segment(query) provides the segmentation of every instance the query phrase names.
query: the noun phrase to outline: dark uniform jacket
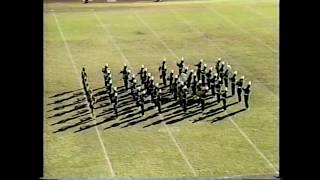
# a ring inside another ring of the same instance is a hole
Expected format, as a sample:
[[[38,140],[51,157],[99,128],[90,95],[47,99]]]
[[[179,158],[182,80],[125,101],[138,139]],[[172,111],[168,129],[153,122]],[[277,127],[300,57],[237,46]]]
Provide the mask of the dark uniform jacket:
[[[200,61],[199,63],[194,65],[195,66],[199,68],[197,69],[201,69],[202,63]]]
[[[123,67],[125,68],[121,71],[119,72],[123,74],[123,79],[124,79],[128,77],[127,67]]]
[[[250,93],[250,86],[249,86],[245,88],[243,88],[244,94],[245,95],[247,95],[247,97]]]
[[[243,80],[238,80],[236,83],[236,85],[239,87],[237,88],[242,88],[243,84]]]
[[[230,79],[231,83],[235,83],[236,81],[236,74],[234,74]]]
[[[172,84],[174,77],[173,78],[173,73],[170,73],[169,77],[168,78],[169,82],[170,80],[170,84]]]

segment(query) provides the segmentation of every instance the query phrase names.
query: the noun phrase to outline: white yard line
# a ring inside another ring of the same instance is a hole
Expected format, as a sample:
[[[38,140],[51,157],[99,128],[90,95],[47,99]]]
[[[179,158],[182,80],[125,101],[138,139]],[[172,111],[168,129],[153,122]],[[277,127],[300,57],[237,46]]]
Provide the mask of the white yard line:
[[[247,135],[247,134],[243,132],[243,131],[234,121],[231,117],[228,117],[232,123],[238,130],[242,135],[249,143],[254,149],[268,164],[273,170],[276,174],[279,174],[279,172],[269,160],[261,151],[251,140]]]
[[[179,58],[175,52],[170,48],[168,46],[161,38],[148,24],[136,13],[134,13],[137,18],[138,18],[141,23],[145,25],[145,27],[147,27],[153,34],[162,44],[170,53],[178,59],[179,59]]]
[[[57,27],[59,31],[61,37],[64,43],[64,45],[67,51],[69,56],[69,60],[71,61],[74,71],[74,72],[78,78],[79,76],[80,78],[80,72],[79,72],[73,59],[73,57],[69,47],[67,43],[63,32],[59,22],[53,10],[52,12],[53,16],[54,16]],[[111,172],[112,177],[115,177],[115,174],[109,157],[106,150],[105,146],[103,142],[99,131],[96,125],[95,128],[95,129],[98,136],[99,141],[103,151],[105,159],[106,159],[107,163]],[[95,124],[97,124],[96,117],[93,116],[92,118],[94,119]],[[82,86],[81,79],[79,78],[79,82],[81,88]]]
[[[237,24],[229,18],[223,15],[216,10],[214,9],[216,8],[208,8],[207,6],[201,5],[202,6],[206,9],[212,12],[217,15],[221,18],[225,20],[227,22],[232,25],[243,33],[250,35],[247,37],[250,37],[254,39],[267,48],[271,51],[275,53],[278,53],[278,51],[269,45],[264,42],[264,41],[257,37],[252,35],[252,33],[248,32],[248,31]]]
[[[249,138],[241,129],[232,119],[232,122],[237,128],[242,135],[248,140],[251,145],[253,145],[253,146],[256,151],[262,158],[266,160],[269,165],[271,165],[271,167],[275,170],[274,166],[270,163],[270,162],[265,156],[253,143]],[[152,33],[156,34],[156,37],[159,39],[161,39],[159,35],[143,20],[140,16],[135,13],[135,14],[138,18]],[[172,49],[170,49],[168,45],[162,40],[160,42],[165,44],[165,47],[171,50],[168,52],[170,52],[174,53]],[[276,173],[279,171],[275,171]]]
[[[109,38],[112,43],[116,48],[121,56],[125,63],[129,65],[130,64],[126,56],[125,56],[120,48],[116,42],[114,38],[107,28],[104,23],[103,24],[100,18],[94,10],[92,9],[94,15],[97,20],[101,26],[104,30],[106,32],[107,32]]]
[[[129,67],[130,65],[130,63],[126,57],[123,53],[119,46],[117,44],[112,35],[108,29],[97,14],[98,13],[94,12],[94,15],[101,26],[107,33],[111,41],[116,48],[117,46],[117,49],[121,55],[128,65]],[[187,157],[183,152],[179,145],[178,145],[177,141],[173,135],[172,134],[169,128],[164,124],[165,127],[171,139],[174,143],[178,150],[181,155],[192,172],[194,176],[198,176],[197,175],[194,169],[190,163]],[[162,115],[161,114],[160,118],[163,119]],[[179,57],[175,55],[177,58]]]
[[[191,170],[194,176],[197,176],[197,174],[193,167],[189,161],[187,157],[184,152],[183,152],[181,148],[177,142],[176,138],[173,136],[171,131],[166,124],[162,124],[165,126],[166,130],[169,135],[171,139],[174,143],[178,149],[181,155],[182,155],[188,166]],[[161,115],[160,114],[160,119],[163,120],[163,116]]]

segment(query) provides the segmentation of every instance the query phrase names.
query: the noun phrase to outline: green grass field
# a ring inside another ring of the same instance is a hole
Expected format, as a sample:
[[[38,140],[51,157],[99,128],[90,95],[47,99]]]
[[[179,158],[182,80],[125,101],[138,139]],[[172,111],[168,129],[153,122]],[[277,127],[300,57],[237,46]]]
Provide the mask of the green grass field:
[[[147,2],[125,3],[91,3],[84,5],[78,2],[54,3],[44,3],[44,58],[45,78],[44,97],[45,105],[44,142],[45,178],[78,177],[224,177],[257,176],[272,176],[278,174],[279,164],[278,130],[279,116],[278,36],[279,26],[278,15],[279,2],[274,0],[237,0],[169,1],[158,3]],[[238,72],[239,76],[244,75],[247,82],[252,80],[252,92],[249,110],[243,111],[244,103],[233,104],[238,100],[233,96],[226,101],[230,105],[225,113],[220,111],[221,104],[216,105],[212,98],[208,99],[208,105],[205,111],[201,112],[199,107],[193,107],[185,114],[181,112],[182,108],[170,102],[163,105],[163,110],[168,110],[160,116],[156,115],[157,109],[147,110],[145,118],[139,117],[138,110],[123,92],[120,96],[120,119],[114,119],[112,110],[105,99],[95,104],[97,119],[89,119],[88,107],[80,108],[85,103],[80,80],[81,67],[86,67],[90,84],[98,98],[103,98],[103,78],[101,70],[106,62],[111,66],[113,81],[118,87],[123,85],[119,72],[125,62],[136,74],[142,63],[154,74],[156,81],[160,82],[157,69],[163,58],[167,57],[167,68],[177,70],[175,63],[183,55],[190,70],[202,57],[210,68],[220,56]],[[86,128],[79,132],[80,127]]]

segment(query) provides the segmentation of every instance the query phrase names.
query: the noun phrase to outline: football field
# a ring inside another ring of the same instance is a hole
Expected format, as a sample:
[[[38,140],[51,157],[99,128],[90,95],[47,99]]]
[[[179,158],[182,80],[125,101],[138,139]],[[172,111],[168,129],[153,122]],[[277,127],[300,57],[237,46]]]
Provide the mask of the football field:
[[[238,177],[274,176],[279,174],[279,49],[279,12],[279,2],[275,0],[170,0],[158,3],[149,1],[112,3],[96,3],[82,4],[77,1],[44,3],[44,165],[44,178],[81,177]],[[146,114],[142,118],[131,96],[123,87],[120,71],[125,63],[134,73],[138,73],[142,64],[154,75],[155,81],[160,83],[158,68],[165,57],[169,73],[172,69],[177,73],[178,69],[176,64],[183,56],[189,69],[196,69],[195,65],[202,57],[209,68],[213,67],[219,57],[232,66],[232,71],[238,71],[238,78],[245,75],[245,82],[251,81],[250,109],[245,110],[243,102],[237,103],[237,97],[227,98],[228,110],[222,111],[222,103],[218,103],[209,95],[206,103],[205,112],[195,103],[190,102],[188,112],[184,113],[182,107],[174,101],[164,88],[163,114],[159,115],[151,103],[146,104]],[[110,66],[114,85],[119,87],[119,119],[115,118],[112,107],[105,93],[102,69],[107,62]],[[86,68],[90,85],[98,101],[95,105],[96,118],[91,118],[81,81],[81,67]]]

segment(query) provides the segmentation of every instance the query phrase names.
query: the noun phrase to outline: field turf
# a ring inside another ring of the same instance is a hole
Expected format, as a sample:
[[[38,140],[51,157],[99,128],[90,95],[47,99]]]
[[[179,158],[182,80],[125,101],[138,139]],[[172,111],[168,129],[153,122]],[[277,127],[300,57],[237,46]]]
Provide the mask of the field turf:
[[[278,145],[279,127],[279,80],[278,70],[279,56],[278,45],[279,18],[278,10],[279,2],[274,0],[226,0],[180,1],[176,0],[158,3],[148,2],[96,3],[82,4],[78,2],[44,2],[44,98],[45,114],[44,125],[44,178],[81,177],[209,177],[274,176],[278,174],[279,166],[279,149]],[[243,110],[244,103],[236,103],[236,97],[230,97],[227,102],[229,106],[226,112],[221,111],[222,104],[216,104],[215,99],[209,97],[205,111],[201,112],[200,107],[191,102],[189,111],[185,115],[180,106],[169,100],[170,96],[166,96],[162,115],[157,115],[157,109],[148,104],[145,117],[140,117],[138,111],[127,92],[120,88],[120,118],[116,119],[109,103],[104,94],[102,68],[106,63],[110,64],[114,84],[119,87],[123,85],[119,72],[125,63],[136,73],[140,70],[141,63],[145,65],[159,83],[158,66],[166,56],[168,69],[177,72],[176,61],[183,56],[190,69],[195,69],[194,65],[202,57],[209,67],[214,65],[218,56],[231,65],[233,70],[238,70],[238,76],[245,75],[245,82],[252,81],[252,91],[249,110]],[[91,119],[85,102],[80,79],[81,67],[86,67],[90,84],[99,101],[95,106],[96,119]]]

